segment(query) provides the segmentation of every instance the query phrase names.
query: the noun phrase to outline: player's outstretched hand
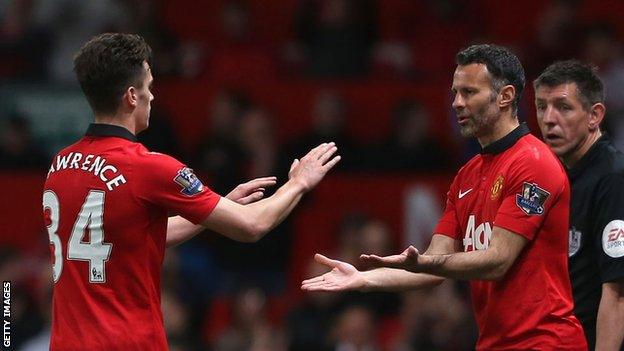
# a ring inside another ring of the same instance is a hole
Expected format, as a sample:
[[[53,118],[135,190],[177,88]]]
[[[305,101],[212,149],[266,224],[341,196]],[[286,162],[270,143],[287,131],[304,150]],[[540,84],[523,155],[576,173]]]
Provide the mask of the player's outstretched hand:
[[[337,156],[331,157],[336,153],[337,148],[334,142],[320,144],[299,160],[295,159],[291,166],[289,173],[289,179],[298,181],[303,186],[305,191],[309,191],[316,186],[329,170],[335,166],[340,161],[341,157]]]
[[[361,272],[357,270],[354,266],[348,263],[331,259],[325,256],[318,254],[316,254],[314,258],[317,262],[328,267],[332,270],[320,276],[319,276],[302,281],[301,289],[307,291],[340,291],[361,289],[365,286],[365,281]]]
[[[375,268],[384,267],[401,269],[415,272],[419,272],[419,263],[418,259],[420,255],[417,249],[412,246],[410,246],[399,255],[381,256],[364,254],[360,256],[360,260],[369,266]]]
[[[240,184],[234,188],[231,192],[226,195],[228,199],[238,203],[244,205],[255,202],[263,198],[265,189],[276,184],[277,178],[273,176],[269,177],[258,178],[254,179],[245,183]]]

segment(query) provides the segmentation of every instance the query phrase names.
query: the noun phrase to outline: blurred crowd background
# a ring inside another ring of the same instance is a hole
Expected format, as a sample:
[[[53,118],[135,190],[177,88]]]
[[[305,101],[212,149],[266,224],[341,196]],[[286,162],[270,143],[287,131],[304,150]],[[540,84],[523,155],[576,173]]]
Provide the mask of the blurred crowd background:
[[[462,139],[456,129],[449,92],[456,51],[473,43],[491,42],[513,48],[527,70],[527,91],[520,106],[520,117],[536,132],[531,82],[545,66],[557,59],[577,58],[597,65],[607,90],[607,129],[621,149],[624,144],[624,1],[558,0],[497,1],[491,0],[209,0],[190,1],[156,0],[0,0],[0,212],[0,279],[13,281],[13,344],[17,350],[48,350],[51,280],[48,238],[41,217],[41,190],[52,154],[81,137],[92,116],[72,73],[72,56],[89,37],[108,30],[143,34],[154,50],[155,97],[149,129],[138,138],[151,149],[173,155],[195,169],[212,189],[224,195],[237,184],[258,176],[277,175],[283,184],[291,161],[322,141],[335,141],[344,160],[283,224],[256,244],[239,244],[208,231],[167,253],[164,265],[162,306],[171,350],[367,350],[471,350],[477,335],[466,284],[450,281],[433,290],[393,293],[301,294],[300,281],[325,271],[311,259],[317,251],[359,266],[359,253],[392,254],[411,244],[424,249],[444,203],[445,191],[458,167],[479,150],[476,142]]]

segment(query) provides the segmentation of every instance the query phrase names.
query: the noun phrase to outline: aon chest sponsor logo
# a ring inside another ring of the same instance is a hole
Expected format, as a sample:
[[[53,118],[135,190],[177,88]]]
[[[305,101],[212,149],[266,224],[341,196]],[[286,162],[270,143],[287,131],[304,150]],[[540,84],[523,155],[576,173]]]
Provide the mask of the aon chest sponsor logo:
[[[480,223],[479,225],[476,225],[476,219],[475,215],[470,215],[466,226],[466,230],[463,242],[464,251],[483,250],[488,248],[492,233],[492,229],[489,222]]]

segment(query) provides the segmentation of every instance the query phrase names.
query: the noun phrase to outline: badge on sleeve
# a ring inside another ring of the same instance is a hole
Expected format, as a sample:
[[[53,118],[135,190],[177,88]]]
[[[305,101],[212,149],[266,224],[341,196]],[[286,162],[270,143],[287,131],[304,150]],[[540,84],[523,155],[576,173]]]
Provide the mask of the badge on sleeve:
[[[531,215],[542,215],[544,211],[544,205],[550,193],[543,189],[539,187],[536,183],[532,183],[524,182],[523,187],[522,194],[516,194],[516,203],[519,208],[523,210],[526,214]]]
[[[185,195],[190,196],[195,195],[199,193],[203,190],[203,185],[201,182],[193,172],[193,170],[187,167],[183,167],[185,168],[180,169],[173,180],[183,188],[181,192]]]
[[[613,220],[606,225],[603,231],[602,240],[602,246],[605,253],[606,254],[611,257],[616,258],[624,256],[624,221],[620,220]]]
[[[579,250],[581,246],[581,243],[582,233],[574,227],[569,228],[569,257],[571,257],[575,255]]]

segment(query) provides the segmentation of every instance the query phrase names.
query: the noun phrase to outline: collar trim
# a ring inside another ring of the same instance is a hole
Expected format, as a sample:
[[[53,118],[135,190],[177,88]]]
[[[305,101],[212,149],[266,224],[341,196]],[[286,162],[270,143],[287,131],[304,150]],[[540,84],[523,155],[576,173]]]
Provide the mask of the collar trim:
[[[511,147],[522,137],[530,133],[530,131],[526,123],[522,123],[512,131],[502,138],[488,145],[481,150],[481,154],[499,154],[505,151]]]
[[[87,136],[112,137],[117,137],[125,139],[134,142],[138,141],[137,137],[133,134],[127,129],[123,127],[115,125],[107,124],[95,123],[91,123],[88,128],[85,134]]]

